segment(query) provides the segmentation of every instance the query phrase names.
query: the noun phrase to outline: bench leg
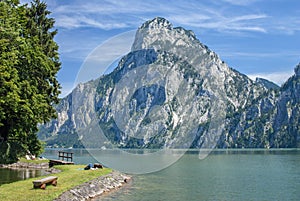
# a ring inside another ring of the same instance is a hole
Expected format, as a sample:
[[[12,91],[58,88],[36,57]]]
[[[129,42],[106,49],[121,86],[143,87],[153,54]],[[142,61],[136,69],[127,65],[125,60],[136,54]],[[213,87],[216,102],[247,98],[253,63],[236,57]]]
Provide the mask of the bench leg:
[[[40,187],[40,188],[45,190],[46,188],[46,184],[42,184]]]
[[[53,186],[57,186],[57,180],[53,180],[52,183]]]

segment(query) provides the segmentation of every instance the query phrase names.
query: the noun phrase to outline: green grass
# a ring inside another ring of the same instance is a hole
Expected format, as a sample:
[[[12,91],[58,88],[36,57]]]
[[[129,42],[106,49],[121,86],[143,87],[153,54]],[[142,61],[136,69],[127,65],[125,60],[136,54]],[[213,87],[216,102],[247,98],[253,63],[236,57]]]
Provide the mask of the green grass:
[[[6,201],[10,201],[10,200],[14,201],[18,200],[19,201],[51,201],[56,198],[61,194],[66,191],[78,185],[96,178],[102,175],[109,174],[112,170],[107,168],[94,170],[82,170],[86,165],[63,165],[59,166],[54,167],[63,171],[52,175],[58,177],[58,182],[56,187],[48,184],[45,190],[39,189],[34,189],[32,181],[49,176],[49,175],[39,177],[11,183],[9,184],[5,184],[0,186],[0,200]]]
[[[28,160],[25,158],[20,158],[19,162],[31,163],[36,164],[47,163],[50,161],[47,159],[40,159],[32,160]]]

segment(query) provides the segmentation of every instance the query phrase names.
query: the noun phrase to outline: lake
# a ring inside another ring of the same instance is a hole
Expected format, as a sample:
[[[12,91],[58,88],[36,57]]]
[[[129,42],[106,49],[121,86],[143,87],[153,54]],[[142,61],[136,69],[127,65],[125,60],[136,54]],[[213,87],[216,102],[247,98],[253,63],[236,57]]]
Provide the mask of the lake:
[[[117,200],[121,201],[156,200],[212,200],[210,201],[220,200],[300,200],[300,150],[293,149],[289,150],[276,150],[215,150],[205,159],[199,160],[198,155],[198,151],[188,151],[184,156],[171,166],[160,171],[152,173],[139,175],[133,175],[133,179],[132,183],[119,190],[102,197],[94,200],[103,200],[108,201]],[[71,150],[75,155],[74,159],[75,163],[82,163],[84,164],[97,162],[84,150]],[[57,150],[50,149],[45,152],[43,156],[50,158],[57,158]]]
[[[46,171],[42,169],[16,169],[0,168],[0,185],[13,182],[15,181],[24,180],[30,178],[41,176],[46,174]]]

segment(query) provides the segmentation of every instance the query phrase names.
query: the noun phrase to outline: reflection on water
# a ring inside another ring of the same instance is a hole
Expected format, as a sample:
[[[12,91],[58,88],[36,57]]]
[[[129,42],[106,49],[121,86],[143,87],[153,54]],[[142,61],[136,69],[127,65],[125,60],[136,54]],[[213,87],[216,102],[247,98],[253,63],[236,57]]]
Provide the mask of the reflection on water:
[[[9,183],[21,180],[26,180],[24,179],[32,178],[44,175],[46,174],[46,171],[41,169],[16,169],[0,168],[0,185],[7,183]]]

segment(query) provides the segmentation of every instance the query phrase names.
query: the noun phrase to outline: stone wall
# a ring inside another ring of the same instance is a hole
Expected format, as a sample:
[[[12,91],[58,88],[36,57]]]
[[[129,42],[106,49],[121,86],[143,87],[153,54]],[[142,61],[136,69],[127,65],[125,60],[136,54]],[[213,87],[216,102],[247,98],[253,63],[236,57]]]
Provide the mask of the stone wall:
[[[58,197],[55,201],[66,201],[64,200],[73,201],[82,201],[89,200],[98,196],[103,195],[103,194],[119,188],[130,181],[131,179],[132,178],[119,172],[113,171],[113,172],[107,175],[105,175],[90,181],[75,187],[72,189],[65,192]]]

